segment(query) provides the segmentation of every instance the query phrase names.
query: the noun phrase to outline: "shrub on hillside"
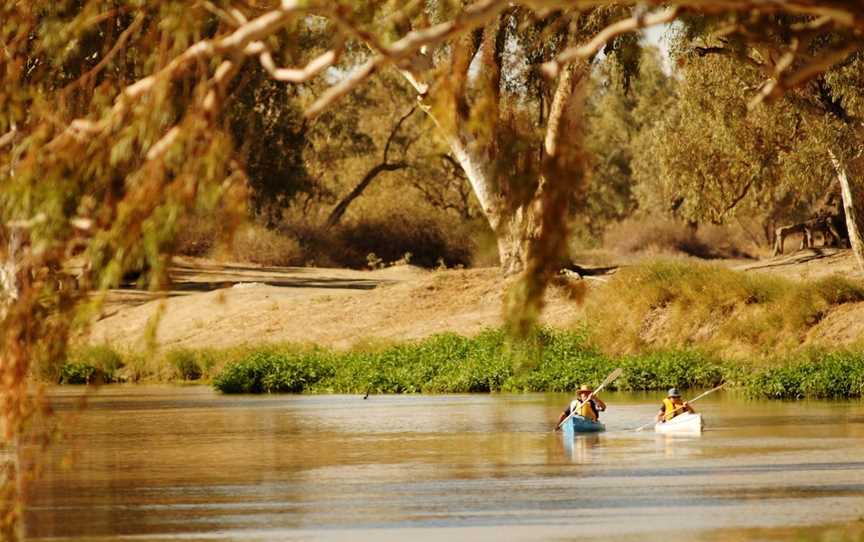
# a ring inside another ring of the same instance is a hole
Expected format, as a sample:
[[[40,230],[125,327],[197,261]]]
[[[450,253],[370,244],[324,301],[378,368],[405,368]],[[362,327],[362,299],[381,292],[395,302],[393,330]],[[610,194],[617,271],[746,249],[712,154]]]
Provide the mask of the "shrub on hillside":
[[[268,351],[259,351],[251,354],[237,362],[230,363],[214,378],[214,386],[224,393],[262,393],[281,392],[300,393],[322,378],[330,374],[330,370],[319,352],[311,351],[304,353]]]
[[[382,218],[369,218],[339,226],[334,232],[333,252],[329,255],[341,266],[356,268],[366,267],[368,255],[372,253],[385,262],[393,262],[401,259],[407,252],[412,254],[411,263],[423,267],[436,267],[442,262],[449,267],[460,265],[466,266],[470,264],[474,246],[470,233],[466,228],[442,219],[437,220],[430,217],[398,213]]]
[[[226,393],[299,392],[396,394],[401,393],[465,393],[506,391],[572,391],[582,384],[600,382],[616,367],[624,367],[624,375],[608,389],[639,390],[714,386],[722,381],[726,370],[721,364],[695,351],[666,351],[616,360],[604,356],[588,344],[584,333],[541,331],[529,345],[512,344],[502,330],[488,330],[473,338],[450,334],[437,335],[422,341],[371,349],[357,349],[345,352],[332,352],[321,350],[297,350],[285,353],[258,352],[238,362],[228,364],[213,382],[216,388]],[[524,355],[531,359],[527,364]]]
[[[418,209],[391,212],[380,212],[351,221],[347,221],[327,230],[318,222],[305,219],[295,221],[285,220],[272,230],[256,223],[242,225],[236,231],[229,245],[222,238],[224,229],[218,217],[195,217],[188,220],[179,228],[175,246],[179,254],[194,256],[207,256],[241,262],[286,266],[314,265],[324,267],[348,267],[358,269],[367,269],[370,253],[384,265],[402,261],[407,253],[411,254],[410,264],[431,268],[445,265],[449,267],[470,265],[476,248],[475,239],[489,228],[479,222],[469,222],[444,213]]]
[[[182,380],[198,380],[204,375],[204,368],[200,358],[199,351],[188,349],[171,350],[165,354],[165,361],[173,368],[177,377]]]
[[[666,347],[697,342],[708,347],[744,349],[746,355],[773,356],[780,350],[798,348],[807,330],[820,321],[831,308],[840,304],[864,300],[864,285],[841,277],[830,277],[812,281],[797,282],[761,273],[741,272],[701,262],[655,261],[622,269],[606,284],[594,291],[586,302],[586,316],[591,328],[591,339],[609,353],[625,353],[639,351],[647,347]]]

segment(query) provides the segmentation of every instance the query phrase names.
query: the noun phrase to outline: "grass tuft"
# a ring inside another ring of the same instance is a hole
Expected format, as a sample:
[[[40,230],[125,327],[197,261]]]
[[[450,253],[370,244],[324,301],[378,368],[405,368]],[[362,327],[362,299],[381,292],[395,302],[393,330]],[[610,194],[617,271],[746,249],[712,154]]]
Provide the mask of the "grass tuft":
[[[864,285],[836,276],[810,281],[796,282],[767,274],[740,272],[703,262],[661,261],[623,268],[608,284],[592,293],[586,304],[586,320],[590,323],[592,339],[605,351],[618,355],[643,351],[650,348],[668,348],[698,344],[707,351],[720,351],[740,357],[755,359],[775,356],[779,353],[791,353],[800,346],[807,331],[821,320],[832,307],[845,303],[864,301]]]

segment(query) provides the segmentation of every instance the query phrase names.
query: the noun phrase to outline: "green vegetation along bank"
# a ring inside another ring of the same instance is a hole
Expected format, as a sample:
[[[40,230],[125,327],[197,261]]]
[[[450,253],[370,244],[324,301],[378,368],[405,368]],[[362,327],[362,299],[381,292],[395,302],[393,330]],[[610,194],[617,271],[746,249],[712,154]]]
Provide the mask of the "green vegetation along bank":
[[[540,331],[531,343],[514,345],[503,331],[490,330],[470,339],[454,334],[437,335],[418,342],[343,351],[287,345],[223,352],[183,350],[167,354],[174,379],[194,380],[208,377],[216,389],[226,393],[432,393],[570,391],[583,383],[597,383],[616,367],[623,367],[624,373],[609,389],[628,390],[658,390],[670,387],[689,388],[712,387],[723,381],[754,396],[783,399],[806,398],[856,398],[864,395],[864,351],[809,351],[782,363],[757,366],[721,360],[698,350],[664,350],[610,358],[588,343],[586,332]],[[60,381],[67,383],[82,383],[96,379],[106,382],[119,380],[125,367],[121,356],[106,348],[82,352],[61,370]]]

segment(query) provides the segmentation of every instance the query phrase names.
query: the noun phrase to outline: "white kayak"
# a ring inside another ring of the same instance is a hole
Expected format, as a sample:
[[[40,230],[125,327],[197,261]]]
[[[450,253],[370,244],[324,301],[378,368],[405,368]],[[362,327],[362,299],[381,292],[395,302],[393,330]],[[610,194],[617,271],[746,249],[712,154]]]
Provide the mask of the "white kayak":
[[[655,432],[665,434],[698,434],[702,432],[703,424],[701,414],[683,413],[666,422],[658,422],[655,426]]]

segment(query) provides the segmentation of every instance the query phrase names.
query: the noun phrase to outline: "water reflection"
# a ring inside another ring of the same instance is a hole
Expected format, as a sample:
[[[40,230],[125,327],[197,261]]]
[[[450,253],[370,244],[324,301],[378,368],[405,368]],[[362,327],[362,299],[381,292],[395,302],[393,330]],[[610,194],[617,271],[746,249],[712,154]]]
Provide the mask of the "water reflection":
[[[601,434],[597,433],[588,433],[584,434],[578,434],[571,438],[561,434],[561,439],[564,451],[570,458],[572,462],[580,464],[591,463],[593,456],[593,449],[599,445],[601,441]]]
[[[759,403],[717,394],[699,404],[708,428],[701,436],[687,437],[632,431],[656,413],[656,396],[607,394],[606,432],[565,439],[549,429],[568,398],[562,395],[371,396],[368,400],[347,396],[221,397],[204,388],[121,388],[108,386],[90,399],[88,409],[64,424],[69,439],[54,448],[42,480],[30,488],[27,528],[32,539],[113,540],[135,535],[150,539],[240,540],[329,539],[440,539],[443,526],[449,539],[500,539],[500,527],[507,527],[507,539],[546,540],[567,532],[648,540],[668,537],[668,507],[682,511],[675,525],[679,539],[698,540],[719,529],[774,529],[853,520],[864,513],[864,464],[859,449],[864,427],[862,403]],[[74,389],[58,390],[58,408],[65,417],[75,411]]]

